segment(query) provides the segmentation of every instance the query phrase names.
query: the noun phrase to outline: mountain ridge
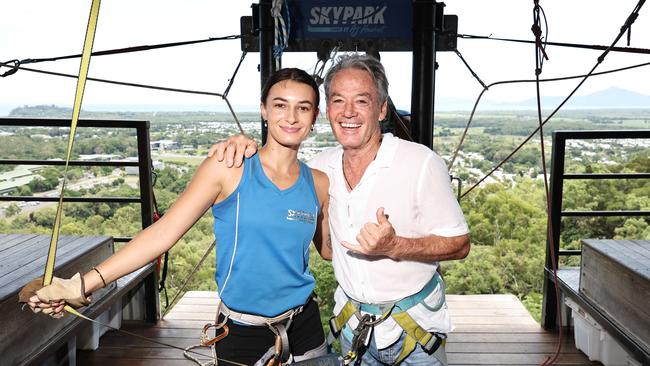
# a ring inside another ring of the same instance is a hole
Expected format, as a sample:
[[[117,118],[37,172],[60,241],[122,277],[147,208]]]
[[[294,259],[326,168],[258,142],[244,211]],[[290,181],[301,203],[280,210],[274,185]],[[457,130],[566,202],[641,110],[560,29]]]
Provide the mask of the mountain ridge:
[[[598,91],[585,95],[573,96],[563,108],[574,109],[578,108],[582,109],[591,108],[595,109],[604,108],[650,108],[650,95],[648,95],[616,87],[612,87]],[[567,96],[543,96],[541,99],[542,108],[556,108]],[[536,98],[529,98],[519,102],[509,103],[498,103],[498,105],[516,107],[529,107],[536,108]]]
[[[640,93],[616,87],[612,87],[589,94],[573,96],[562,109],[583,109],[650,108],[650,96]],[[84,107],[84,111],[103,112],[220,112],[230,113],[226,107],[219,105],[170,105],[136,104],[132,105],[118,104],[90,104]],[[530,98],[513,102],[500,102],[484,98],[480,102],[476,110],[536,110],[536,98]],[[472,109],[476,100],[471,98],[440,96],[436,97],[435,111],[468,111]],[[554,109],[564,100],[565,96],[541,96],[542,109]],[[10,116],[13,110],[28,107],[27,105],[15,106],[0,103],[0,115]],[[232,107],[238,112],[257,112],[259,107],[255,105],[236,105]],[[397,107],[408,110],[411,106]],[[52,107],[67,108],[64,106],[56,106]]]

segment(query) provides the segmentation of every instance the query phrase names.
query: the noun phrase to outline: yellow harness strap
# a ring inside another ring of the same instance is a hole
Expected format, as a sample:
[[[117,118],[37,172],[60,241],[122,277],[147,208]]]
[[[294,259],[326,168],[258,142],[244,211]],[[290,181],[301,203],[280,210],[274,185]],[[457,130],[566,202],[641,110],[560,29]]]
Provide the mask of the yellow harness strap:
[[[330,318],[330,328],[332,333],[337,336],[343,328],[347,323],[350,318],[354,315],[357,310],[351,301],[347,301],[346,303],[339,313],[339,314]]]
[[[49,249],[43,277],[43,286],[50,285],[52,280],[61,221],[63,199],[67,173],[79,117],[92,50],[97,23],[100,5],[100,0],[92,0],[91,9],[84,44],[76,90],[70,131],[68,141],[64,172],[60,195],[53,227]],[[66,305],[65,310],[83,318],[87,318],[79,313],[74,309]]]
[[[394,364],[398,364],[410,354],[415,348],[418,343],[426,347],[432,341],[433,335],[425,330],[415,322],[415,321],[406,311],[392,314],[392,318],[397,322],[407,335],[405,338],[402,349]],[[444,347],[446,340],[442,339],[440,347]]]

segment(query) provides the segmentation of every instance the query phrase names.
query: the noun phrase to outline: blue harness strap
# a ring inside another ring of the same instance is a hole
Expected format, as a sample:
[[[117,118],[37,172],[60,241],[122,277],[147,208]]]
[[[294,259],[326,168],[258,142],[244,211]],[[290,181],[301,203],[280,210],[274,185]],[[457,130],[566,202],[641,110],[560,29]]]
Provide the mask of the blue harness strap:
[[[420,303],[422,303],[425,298],[430,295],[437,286],[442,283],[442,278],[437,271],[430,281],[418,292],[412,295],[402,299],[396,302],[385,305],[379,305],[360,303],[353,300],[350,300],[360,311],[376,315],[379,315],[383,314],[392,307],[395,307],[392,311],[393,314],[406,311],[411,308]],[[443,300],[438,303],[435,308],[428,308],[432,311],[438,311],[444,302],[444,292],[443,295]]]

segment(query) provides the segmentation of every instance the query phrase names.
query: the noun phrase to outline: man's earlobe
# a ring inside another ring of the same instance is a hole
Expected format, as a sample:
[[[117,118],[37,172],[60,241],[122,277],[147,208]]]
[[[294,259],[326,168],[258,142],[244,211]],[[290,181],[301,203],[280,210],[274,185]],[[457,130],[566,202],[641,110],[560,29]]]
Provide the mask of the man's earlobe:
[[[388,106],[388,102],[389,101],[385,100],[382,105],[381,108],[380,119],[378,120],[383,121],[387,116]]]

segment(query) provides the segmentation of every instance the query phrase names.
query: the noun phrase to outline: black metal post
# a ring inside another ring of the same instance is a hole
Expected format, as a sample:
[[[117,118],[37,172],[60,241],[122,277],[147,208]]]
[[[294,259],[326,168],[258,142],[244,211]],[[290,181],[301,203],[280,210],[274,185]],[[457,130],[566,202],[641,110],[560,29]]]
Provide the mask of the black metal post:
[[[272,4],[272,0],[260,0],[258,8],[258,15],[260,28],[259,39],[260,62],[259,67],[261,84],[261,88],[263,87],[267,80],[276,70],[273,55],[273,49],[275,30],[273,20],[271,13]],[[266,142],[267,129],[262,120],[261,122],[261,133],[262,145]]]
[[[433,144],[433,125],[435,78],[435,23],[437,10],[442,10],[434,0],[414,0],[412,4],[413,8],[413,57],[412,80],[411,127],[411,134],[415,141],[432,148]],[[439,14],[441,19],[443,14]]]
[[[149,124],[147,123],[146,127],[140,127],[136,129],[137,133],[138,158],[139,162],[139,176],[140,186],[141,208],[141,216],[143,229],[149,226],[153,223],[153,207],[152,168],[152,161],[150,151]]]
[[[550,217],[550,232],[552,236],[547,235],[546,256],[545,268],[552,270],[552,258],[554,258],[557,267],[559,267],[560,231],[562,204],[566,138],[561,134],[554,132],[552,142],[551,181],[549,190],[549,194],[551,198]],[[545,270],[544,273],[542,315],[542,324],[545,329],[554,329],[557,325],[557,317],[562,315],[557,313],[557,298],[555,290],[555,280],[548,274],[553,272]]]
[[[139,170],[142,227],[145,228],[153,224],[153,203],[152,160],[150,150],[149,123],[147,122],[145,126],[136,128],[138,152]],[[158,274],[155,270],[143,280],[145,289],[145,320],[150,323],[155,323],[159,316],[160,311],[158,287]]]

